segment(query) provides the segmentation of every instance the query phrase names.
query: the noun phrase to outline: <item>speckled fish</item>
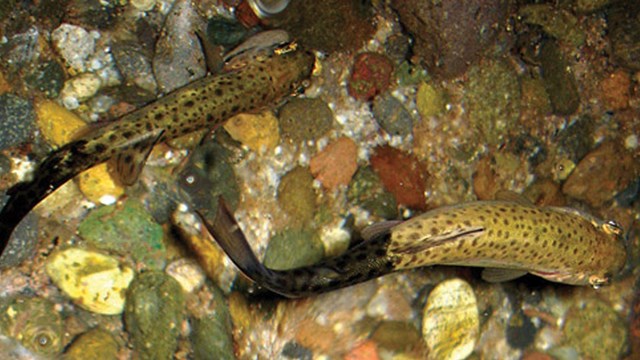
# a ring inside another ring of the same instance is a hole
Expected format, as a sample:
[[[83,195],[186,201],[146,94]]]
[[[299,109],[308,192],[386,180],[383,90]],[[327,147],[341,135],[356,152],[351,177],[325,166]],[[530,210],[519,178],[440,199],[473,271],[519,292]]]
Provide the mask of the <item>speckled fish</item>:
[[[523,201],[478,201],[435,209],[400,223],[376,224],[362,232],[366,240],[342,255],[311,266],[284,271],[268,269],[258,261],[230,212],[221,203],[213,223],[205,223],[213,237],[242,272],[260,286],[288,297],[301,297],[352,285],[395,271],[433,265],[450,265],[484,267],[482,278],[492,282],[511,280],[529,273],[559,283],[598,287],[606,283],[623,268],[626,261],[626,250],[620,226],[612,221],[603,222],[574,209],[553,207],[536,207]]]
[[[288,43],[254,51],[232,64],[231,71],[220,75],[205,77],[171,93],[161,99],[91,132],[60,148],[48,156],[38,167],[30,181],[19,183],[7,191],[9,199],[0,213],[0,253],[4,251],[15,227],[40,201],[63,184],[81,172],[95,165],[112,160],[112,168],[123,184],[128,185],[136,180],[152,148],[156,143],[175,138],[202,129],[213,129],[235,114],[253,111],[276,104],[301,88],[302,82],[310,77],[315,61],[313,54],[297,48],[296,44]]]

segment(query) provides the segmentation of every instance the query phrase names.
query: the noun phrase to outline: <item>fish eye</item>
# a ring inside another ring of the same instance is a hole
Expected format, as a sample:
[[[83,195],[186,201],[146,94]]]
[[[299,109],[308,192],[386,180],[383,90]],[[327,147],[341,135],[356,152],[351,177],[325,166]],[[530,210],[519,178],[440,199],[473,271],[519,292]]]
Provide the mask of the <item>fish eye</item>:
[[[602,225],[603,226],[603,230],[608,234],[620,235],[624,232],[622,226],[617,222],[613,220],[609,220]]]

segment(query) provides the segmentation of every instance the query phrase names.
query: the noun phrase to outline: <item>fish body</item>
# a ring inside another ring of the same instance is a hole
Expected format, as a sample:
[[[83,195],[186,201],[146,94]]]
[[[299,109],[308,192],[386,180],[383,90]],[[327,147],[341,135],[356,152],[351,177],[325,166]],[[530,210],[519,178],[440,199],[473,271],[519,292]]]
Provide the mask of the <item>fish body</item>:
[[[213,223],[207,224],[209,231],[241,271],[259,285],[287,297],[300,297],[344,287],[368,280],[395,271],[433,265],[452,265],[486,267],[482,277],[489,281],[506,281],[528,273],[556,282],[577,285],[590,285],[597,287],[606,283],[623,268],[626,261],[626,251],[620,227],[613,222],[604,222],[570,208],[542,207],[508,201],[478,201],[435,209],[390,227],[381,226],[365,241],[339,256],[311,266],[289,270],[271,270],[259,263],[231,214],[222,205]]]
[[[0,253],[6,248],[12,232],[24,216],[32,210],[39,202],[56,189],[83,171],[109,160],[114,160],[114,169],[123,183],[127,185],[135,181],[150,151],[154,144],[181,136],[202,129],[214,129],[235,114],[254,111],[276,104],[299,89],[303,81],[310,77],[315,61],[313,54],[297,48],[294,44],[286,44],[255,52],[231,64],[231,71],[220,75],[205,77],[173,92],[148,105],[88,133],[52,152],[38,167],[30,181],[19,183],[7,191],[8,199],[0,214]]]

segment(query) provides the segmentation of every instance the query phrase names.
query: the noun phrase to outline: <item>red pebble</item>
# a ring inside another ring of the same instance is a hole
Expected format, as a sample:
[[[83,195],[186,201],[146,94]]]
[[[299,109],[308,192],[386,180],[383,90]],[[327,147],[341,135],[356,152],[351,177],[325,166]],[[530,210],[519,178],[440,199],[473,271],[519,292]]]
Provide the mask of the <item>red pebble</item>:
[[[368,101],[372,100],[375,96],[383,92],[389,87],[394,69],[393,65],[387,57],[383,55],[375,53],[361,53],[356,57],[348,85],[348,91],[350,95],[359,100]]]
[[[427,173],[423,165],[414,157],[390,146],[383,146],[377,148],[370,159],[371,165],[375,172],[379,175],[384,186],[387,190],[394,194],[398,203],[416,210],[425,210],[426,206],[426,201],[424,193]]]

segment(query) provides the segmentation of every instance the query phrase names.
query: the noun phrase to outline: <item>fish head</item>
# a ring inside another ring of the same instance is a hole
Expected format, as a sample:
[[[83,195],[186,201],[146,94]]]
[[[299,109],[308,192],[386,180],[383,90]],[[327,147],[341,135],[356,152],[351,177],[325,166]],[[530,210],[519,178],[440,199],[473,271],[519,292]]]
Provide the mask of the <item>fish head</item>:
[[[301,48],[301,46],[295,42],[282,44],[274,47],[272,53],[259,59],[268,69],[272,77],[273,87],[278,95],[283,96],[288,96],[292,94],[301,92],[308,84],[309,79],[314,70],[316,59],[314,54]]]

